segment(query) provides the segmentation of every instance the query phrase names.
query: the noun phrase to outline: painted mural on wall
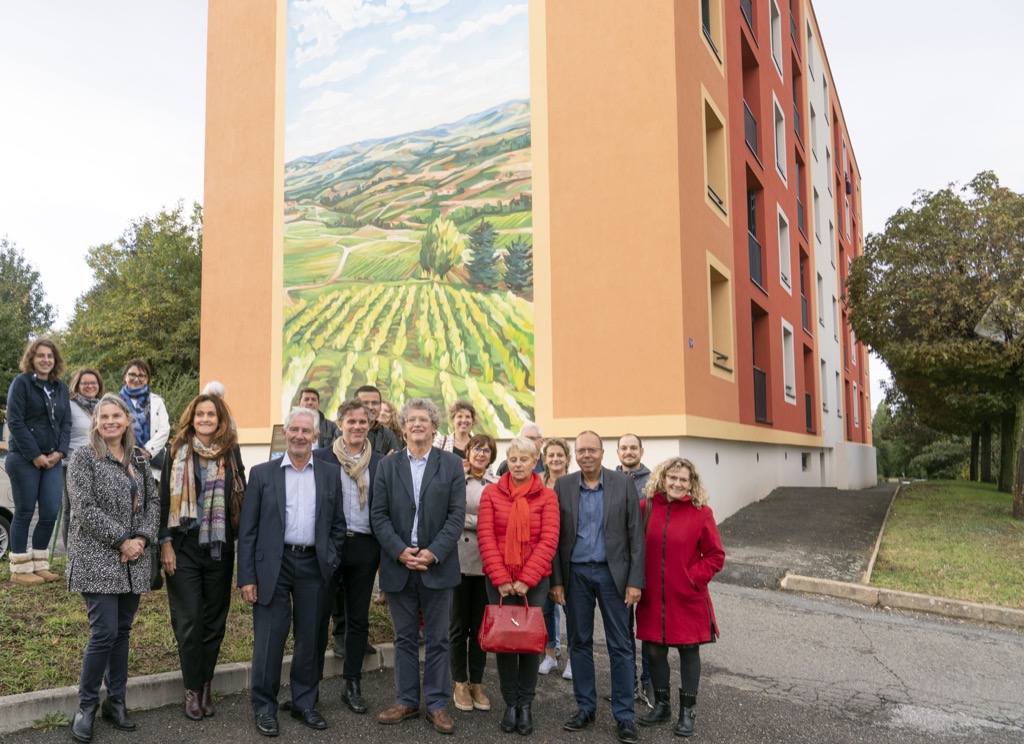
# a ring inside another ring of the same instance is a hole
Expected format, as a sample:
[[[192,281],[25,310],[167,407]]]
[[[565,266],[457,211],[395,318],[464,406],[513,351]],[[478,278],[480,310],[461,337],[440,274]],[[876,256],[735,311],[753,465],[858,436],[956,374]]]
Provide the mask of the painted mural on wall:
[[[534,415],[531,153],[527,3],[487,0],[289,0],[284,192],[284,297],[282,409],[292,406],[301,387],[318,387],[323,411],[329,415],[361,384],[374,384],[394,403],[425,395],[446,406],[458,398],[473,402],[483,423],[477,429],[508,437]]]

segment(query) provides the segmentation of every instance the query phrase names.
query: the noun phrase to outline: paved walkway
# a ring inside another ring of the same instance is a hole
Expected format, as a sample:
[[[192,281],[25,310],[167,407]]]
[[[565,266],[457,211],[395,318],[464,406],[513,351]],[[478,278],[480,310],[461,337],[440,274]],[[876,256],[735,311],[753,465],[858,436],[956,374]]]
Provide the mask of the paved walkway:
[[[715,580],[752,587],[775,588],[786,572],[826,579],[856,583],[861,581],[870,561],[888,509],[897,488],[897,484],[883,484],[874,488],[854,491],[825,488],[779,488],[761,501],[748,505],[721,523],[719,527],[727,557],[725,567]]]

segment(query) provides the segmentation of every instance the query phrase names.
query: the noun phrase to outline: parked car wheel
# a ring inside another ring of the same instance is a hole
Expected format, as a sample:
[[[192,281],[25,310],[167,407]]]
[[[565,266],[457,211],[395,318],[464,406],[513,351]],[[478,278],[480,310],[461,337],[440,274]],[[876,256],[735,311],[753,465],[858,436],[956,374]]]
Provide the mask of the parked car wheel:
[[[4,515],[0,513],[0,561],[6,558],[10,543],[10,520]]]

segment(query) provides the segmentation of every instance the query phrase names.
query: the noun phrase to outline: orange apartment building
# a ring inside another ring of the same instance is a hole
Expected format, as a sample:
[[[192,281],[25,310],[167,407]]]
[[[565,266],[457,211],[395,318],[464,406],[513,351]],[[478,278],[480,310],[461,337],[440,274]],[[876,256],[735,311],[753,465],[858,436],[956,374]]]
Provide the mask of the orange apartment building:
[[[536,417],[546,434],[571,437],[586,427],[606,436],[606,465],[614,466],[614,438],[627,430],[644,436],[648,466],[677,453],[695,460],[709,486],[720,519],[784,484],[860,488],[876,482],[866,351],[850,332],[842,294],[849,263],[862,249],[861,178],[810,2],[782,0],[530,0],[528,12],[532,128]],[[204,258],[202,376],[225,382],[244,443],[265,449],[280,414],[281,370],[285,0],[210,0]]]

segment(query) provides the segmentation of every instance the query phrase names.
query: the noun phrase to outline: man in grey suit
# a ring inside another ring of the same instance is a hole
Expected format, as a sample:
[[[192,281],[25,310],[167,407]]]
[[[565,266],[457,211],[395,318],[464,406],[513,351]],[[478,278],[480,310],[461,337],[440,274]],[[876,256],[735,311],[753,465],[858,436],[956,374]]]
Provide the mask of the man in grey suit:
[[[563,726],[564,730],[580,731],[594,721],[596,709],[596,687],[593,655],[594,605],[600,606],[611,665],[612,708],[620,741],[630,743],[638,741],[633,702],[634,668],[629,620],[630,609],[639,601],[644,583],[644,551],[643,528],[635,487],[628,476],[602,467],[603,451],[602,438],[592,431],[584,431],[576,438],[575,453],[581,471],[558,478],[555,485],[560,507],[561,525],[558,550],[554,559],[550,595],[555,602],[566,606],[569,649],[577,711]]]
[[[427,398],[408,400],[397,416],[408,447],[385,458],[379,465],[373,487],[370,515],[374,532],[381,546],[380,587],[386,594],[394,628],[396,703],[378,715],[379,723],[394,724],[419,715],[420,695],[418,636],[418,615],[422,609],[426,642],[426,653],[422,687],[427,706],[427,717],[439,733],[453,734],[455,724],[445,706],[450,692],[449,643],[448,633],[452,590],[461,580],[457,543],[463,532],[466,504],[465,472],[460,458],[431,446],[440,422],[440,414],[435,404]]]
[[[325,729],[328,723],[316,709],[322,664],[317,663],[318,629],[331,604],[326,588],[339,562],[346,530],[339,465],[322,460],[312,460],[311,453],[318,436],[316,412],[297,407],[286,416],[284,424],[287,453],[281,458],[251,468],[238,531],[237,582],[244,599],[253,604],[254,645],[252,666],[251,699],[258,732],[266,736],[278,736],[278,696],[285,642],[293,622],[295,639],[290,677],[292,699],[291,716],[310,728]]]

